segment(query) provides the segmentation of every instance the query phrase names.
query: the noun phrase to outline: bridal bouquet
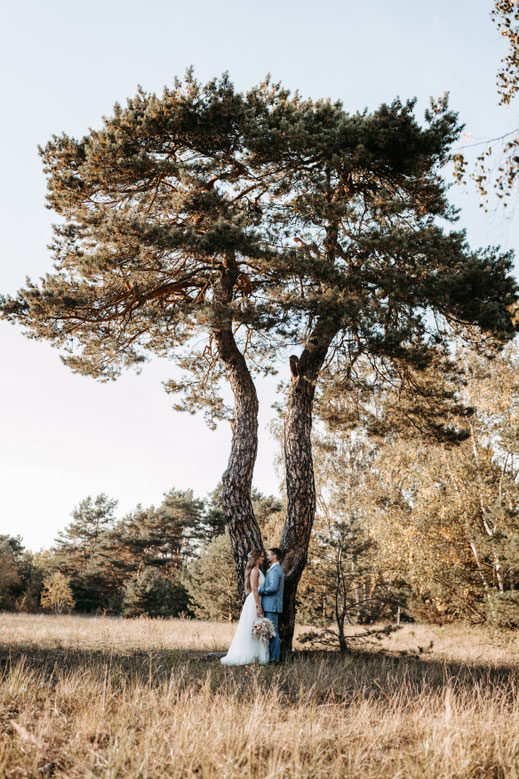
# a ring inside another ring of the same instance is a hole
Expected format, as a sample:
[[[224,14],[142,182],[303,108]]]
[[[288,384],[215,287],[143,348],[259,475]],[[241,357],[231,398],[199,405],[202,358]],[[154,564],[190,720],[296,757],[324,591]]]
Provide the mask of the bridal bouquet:
[[[262,643],[267,644],[270,638],[273,638],[276,634],[274,624],[267,618],[261,617],[256,619],[252,626],[252,637],[255,639],[259,639]]]

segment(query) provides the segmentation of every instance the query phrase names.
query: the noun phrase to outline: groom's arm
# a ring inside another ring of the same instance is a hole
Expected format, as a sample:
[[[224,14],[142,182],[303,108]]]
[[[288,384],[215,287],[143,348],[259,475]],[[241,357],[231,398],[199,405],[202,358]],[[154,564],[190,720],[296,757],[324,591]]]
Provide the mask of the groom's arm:
[[[279,566],[275,566],[274,570],[270,572],[269,580],[270,578],[269,584],[265,583],[264,585],[258,588],[259,594],[264,595],[269,595],[274,594],[278,590],[281,577],[281,570]]]

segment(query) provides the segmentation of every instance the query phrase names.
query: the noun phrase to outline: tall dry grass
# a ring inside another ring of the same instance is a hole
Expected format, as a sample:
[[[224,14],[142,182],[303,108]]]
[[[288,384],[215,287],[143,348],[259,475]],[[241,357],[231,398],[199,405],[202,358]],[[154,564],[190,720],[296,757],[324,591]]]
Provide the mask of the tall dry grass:
[[[490,638],[482,630],[407,626],[377,650],[340,657],[337,653],[299,652],[291,662],[278,667],[225,668],[207,652],[225,649],[233,635],[233,625],[172,620],[161,621],[0,614],[0,776],[11,777],[270,777],[517,777],[519,770],[519,660],[516,636]]]

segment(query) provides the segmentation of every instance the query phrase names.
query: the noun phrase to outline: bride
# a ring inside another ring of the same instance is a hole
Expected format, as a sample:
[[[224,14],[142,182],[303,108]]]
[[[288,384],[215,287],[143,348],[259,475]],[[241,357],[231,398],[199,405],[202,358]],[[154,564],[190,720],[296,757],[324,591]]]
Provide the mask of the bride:
[[[234,637],[226,655],[220,659],[222,664],[229,665],[243,665],[251,663],[257,660],[262,664],[268,663],[269,657],[269,645],[262,642],[258,639],[253,638],[251,631],[253,624],[258,617],[263,617],[263,611],[261,603],[261,597],[258,592],[258,587],[263,585],[265,578],[259,567],[265,559],[262,550],[254,550],[249,553],[245,574],[245,585],[247,596],[244,602]]]

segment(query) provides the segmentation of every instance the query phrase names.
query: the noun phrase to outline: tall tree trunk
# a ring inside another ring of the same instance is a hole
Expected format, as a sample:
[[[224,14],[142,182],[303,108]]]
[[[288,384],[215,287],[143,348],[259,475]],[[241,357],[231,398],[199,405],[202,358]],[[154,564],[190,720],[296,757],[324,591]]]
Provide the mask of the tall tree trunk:
[[[283,612],[280,616],[279,629],[282,656],[286,657],[291,652],[295,623],[297,587],[306,564],[311,532],[315,515],[316,497],[311,437],[313,406],[317,378],[336,330],[330,323],[320,322],[315,327],[308,346],[303,350],[300,359],[294,356],[290,357],[291,382],[288,394],[284,436],[284,450],[286,474],[287,514],[281,544],[284,555],[283,567],[285,576]]]
[[[257,453],[258,433],[258,400],[256,390],[245,359],[238,347],[232,329],[232,316],[229,305],[232,300],[238,271],[233,256],[226,258],[219,281],[213,288],[215,304],[212,333],[234,396],[234,409],[231,424],[232,434],[231,451],[227,467],[222,477],[222,499],[237,571],[239,596],[243,600],[245,596],[244,574],[249,552],[254,548],[263,549],[261,533],[254,514],[251,497],[252,478]]]

